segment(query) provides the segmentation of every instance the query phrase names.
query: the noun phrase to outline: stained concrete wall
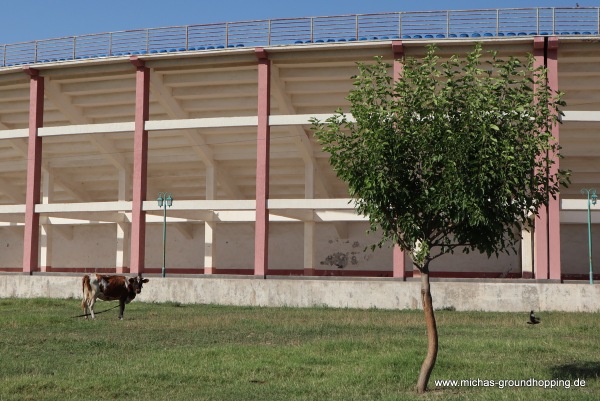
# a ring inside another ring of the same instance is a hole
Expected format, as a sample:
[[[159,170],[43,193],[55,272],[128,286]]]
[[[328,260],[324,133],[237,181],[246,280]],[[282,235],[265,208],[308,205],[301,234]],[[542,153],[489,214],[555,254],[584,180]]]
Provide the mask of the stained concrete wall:
[[[420,298],[420,284],[417,280],[404,282],[388,279],[278,278],[259,279],[252,277],[200,277],[196,278],[176,277],[159,278],[151,276],[137,300],[144,302],[171,302],[252,306],[279,306],[302,307],[321,306],[344,308],[417,309],[422,308]],[[512,280],[480,282],[451,280],[433,281],[431,285],[434,308],[454,308],[460,311],[489,311],[526,312],[530,310],[543,311],[600,312],[600,285],[521,282]],[[0,298],[16,297],[21,298],[43,297],[58,298],[81,298],[81,276],[39,274],[31,276],[4,273],[0,275]],[[73,301],[73,311],[78,310],[78,301]]]

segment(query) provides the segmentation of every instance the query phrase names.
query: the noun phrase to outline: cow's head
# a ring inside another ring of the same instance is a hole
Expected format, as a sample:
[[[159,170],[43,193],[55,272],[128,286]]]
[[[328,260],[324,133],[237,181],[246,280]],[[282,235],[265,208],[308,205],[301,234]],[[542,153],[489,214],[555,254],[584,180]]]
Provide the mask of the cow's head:
[[[134,291],[136,294],[140,294],[142,289],[143,283],[147,283],[150,279],[143,279],[141,275],[141,274],[137,276],[129,279],[129,282],[130,290]]]

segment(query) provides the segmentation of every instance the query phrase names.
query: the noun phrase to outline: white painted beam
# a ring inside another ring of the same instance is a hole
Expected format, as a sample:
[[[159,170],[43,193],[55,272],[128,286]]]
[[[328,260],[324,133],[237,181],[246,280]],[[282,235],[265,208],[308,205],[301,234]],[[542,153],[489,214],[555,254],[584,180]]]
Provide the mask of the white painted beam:
[[[161,120],[147,121],[145,124],[145,128],[150,131],[177,129],[206,128],[233,127],[238,127],[257,126],[258,122],[258,118],[255,116],[245,116],[243,117],[219,117],[207,118],[185,119]]]
[[[19,204],[17,205],[0,205],[0,214],[18,214],[25,213],[25,205],[23,204]]]
[[[600,111],[564,111],[564,116],[562,116],[562,121],[565,122],[569,121],[592,122],[600,122]]]
[[[81,225],[104,224],[114,224],[114,221],[100,221],[88,219],[82,219],[71,217],[60,217],[44,215],[40,216],[40,220],[41,224],[54,225],[52,226],[63,225]]]
[[[295,210],[293,209],[273,209],[269,210],[269,214],[275,218],[277,216],[298,221],[307,222],[314,221],[314,211],[310,209]]]
[[[315,218],[317,221],[328,222],[340,221],[345,222],[365,222],[369,221],[368,217],[357,215],[355,212],[335,210],[319,210],[315,212]]]
[[[354,206],[352,198],[333,198],[331,199],[269,199],[267,205],[269,209],[321,209],[326,210],[341,209],[354,211]]]
[[[112,133],[126,133],[134,131],[134,122],[122,122],[120,123],[107,123],[87,124],[83,124],[49,127],[43,127],[38,130],[38,135],[43,137],[46,136],[73,135],[93,134]],[[10,130],[13,131],[20,131],[18,130]]]
[[[583,210],[587,211],[588,203],[587,198],[580,199],[560,199],[560,207],[562,211],[577,210]],[[591,205],[591,210],[596,210],[600,211],[600,201],[595,205]]]
[[[91,224],[100,223],[119,223],[128,221],[121,212],[91,211],[83,212],[62,212],[46,213],[41,216],[46,218],[55,217],[63,218],[67,220],[77,220],[86,221]]]
[[[35,210],[36,213],[60,213],[83,212],[99,212],[122,211],[132,211],[132,202],[128,201],[117,201],[115,202],[97,202],[75,203],[66,203],[40,204],[36,205]]]
[[[0,139],[7,139],[24,138],[28,138],[29,133],[29,129],[5,129],[1,131],[0,132]]]
[[[285,126],[306,125],[310,126],[312,124],[310,120],[313,118],[315,118],[320,121],[324,121],[329,118],[335,116],[335,114],[288,114],[284,115],[271,115],[269,119],[270,126]],[[347,113],[346,115],[349,122],[355,122],[355,120],[351,114]]]
[[[149,131],[176,130],[184,129],[207,128],[250,127],[257,126],[258,120],[256,116],[235,116],[231,117],[221,117],[157,120],[153,120],[145,122],[145,128]],[[47,136],[74,135],[118,133],[125,133],[132,132],[134,128],[134,122],[121,122],[119,123],[104,123],[76,124],[63,126],[43,127],[39,129],[38,135],[42,137]],[[321,121],[334,116],[334,114],[287,114],[285,115],[271,115],[269,120],[271,127],[282,126],[311,125],[310,119],[314,117]],[[28,138],[28,129],[7,129],[0,131],[0,139],[23,138]],[[563,121],[600,121],[600,117],[598,120],[575,120],[571,119]],[[350,114],[346,114],[349,121],[355,121]]]
[[[250,210],[254,211],[256,206],[255,200],[177,200],[173,202],[172,210]],[[156,201],[143,201],[143,211],[158,211],[163,209],[158,206]]]

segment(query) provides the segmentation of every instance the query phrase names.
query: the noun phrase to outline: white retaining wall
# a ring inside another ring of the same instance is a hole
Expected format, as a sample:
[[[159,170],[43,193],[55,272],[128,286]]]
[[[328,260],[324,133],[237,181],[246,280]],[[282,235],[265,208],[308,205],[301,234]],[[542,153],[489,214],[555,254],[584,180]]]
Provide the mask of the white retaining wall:
[[[421,309],[419,280],[405,282],[388,279],[269,278],[265,279],[250,277],[159,277],[149,276],[150,280],[136,300],[144,302],[169,302],[277,307],[282,306],[299,307],[322,306],[345,308]],[[526,312],[530,310],[543,311],[600,312],[600,284],[591,285],[582,283],[571,284],[505,281],[499,282],[450,281],[433,281],[431,285],[434,308],[454,308],[460,311],[489,311]],[[32,276],[0,273],[0,298],[16,297],[21,298],[45,297],[54,298],[81,298],[81,276],[36,274]],[[78,309],[78,303],[74,302],[74,310]]]

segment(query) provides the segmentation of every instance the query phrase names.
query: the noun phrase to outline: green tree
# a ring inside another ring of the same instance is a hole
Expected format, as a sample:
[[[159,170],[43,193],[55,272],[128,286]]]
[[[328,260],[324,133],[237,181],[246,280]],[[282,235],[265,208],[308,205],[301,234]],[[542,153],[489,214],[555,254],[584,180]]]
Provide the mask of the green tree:
[[[414,265],[421,273],[421,294],[428,335],[428,350],[418,378],[417,392],[425,392],[437,356],[438,336],[429,283],[430,262],[440,256],[460,248],[465,252],[478,251],[491,256],[517,249],[523,225],[532,224],[539,207],[547,204],[550,196],[555,197],[561,185],[568,185],[568,171],[549,176],[549,168],[560,148],[550,132],[562,113],[558,107],[564,105],[560,93],[553,93],[548,84],[545,68],[534,68],[534,58],[530,54],[525,62],[513,57],[502,61],[494,51],[483,61],[481,44],[477,44],[472,52],[463,57],[453,56],[443,61],[436,53],[437,47],[431,45],[423,59],[406,58],[401,76],[395,83],[390,74],[390,65],[377,58],[374,63],[359,64],[353,90],[349,95],[351,117],[338,110],[335,115],[324,122],[312,120],[316,138],[330,155],[330,162],[338,177],[347,182],[358,213],[369,217],[371,231],[381,230],[381,240],[373,248],[391,242],[411,254]]]

